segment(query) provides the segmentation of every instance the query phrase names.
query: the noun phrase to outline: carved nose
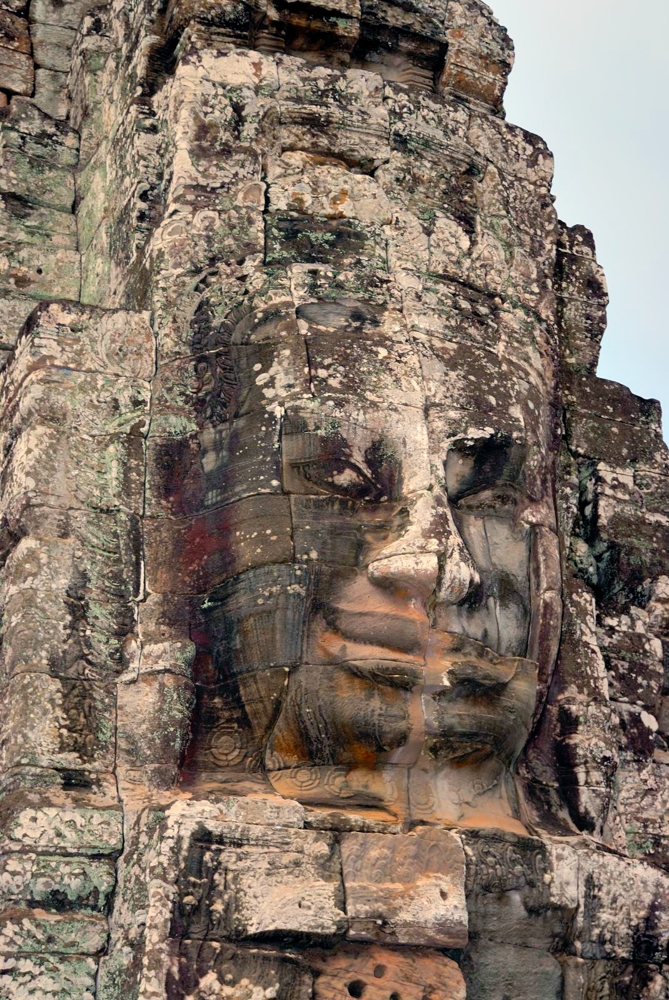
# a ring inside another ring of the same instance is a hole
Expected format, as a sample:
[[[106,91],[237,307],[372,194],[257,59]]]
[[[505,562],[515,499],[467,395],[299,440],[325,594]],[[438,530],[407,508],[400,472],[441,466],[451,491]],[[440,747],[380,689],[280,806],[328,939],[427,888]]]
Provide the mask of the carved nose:
[[[368,566],[368,578],[376,585],[392,589],[409,588],[426,601],[436,588],[439,572],[439,561],[437,555],[429,552],[407,552],[377,559]]]
[[[455,605],[460,603],[480,581],[480,577],[473,560],[454,524],[453,531],[444,550],[442,558],[442,571],[436,600],[437,604],[448,605]]]
[[[368,566],[368,577],[376,585],[397,590],[406,588],[426,602],[435,592],[439,603],[459,603],[479,580],[478,573],[453,521],[447,499],[442,495],[426,491],[418,496],[409,509],[409,522],[401,537],[386,546]]]

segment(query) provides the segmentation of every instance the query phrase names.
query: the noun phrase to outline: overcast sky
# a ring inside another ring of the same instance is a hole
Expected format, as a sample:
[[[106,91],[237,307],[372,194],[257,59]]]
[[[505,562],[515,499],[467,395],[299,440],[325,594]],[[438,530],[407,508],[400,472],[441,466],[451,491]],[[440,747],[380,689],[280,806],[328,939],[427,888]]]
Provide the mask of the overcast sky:
[[[556,156],[555,191],[559,216],[569,224],[583,223],[595,233],[599,258],[607,274],[611,302],[598,375],[624,383],[637,394],[663,401],[665,438],[669,437],[669,175],[667,160],[669,153],[669,0],[545,0],[487,0],[497,17],[508,29],[515,43],[516,61],[506,99],[507,119],[543,136]]]

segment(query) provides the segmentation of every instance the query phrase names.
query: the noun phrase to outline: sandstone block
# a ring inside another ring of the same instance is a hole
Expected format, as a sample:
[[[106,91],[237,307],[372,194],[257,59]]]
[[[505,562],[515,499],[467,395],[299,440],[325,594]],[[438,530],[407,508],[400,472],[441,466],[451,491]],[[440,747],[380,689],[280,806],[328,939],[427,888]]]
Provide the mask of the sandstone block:
[[[26,590],[56,590],[65,593],[71,588],[70,597],[81,599],[85,594],[90,603],[90,619],[101,613],[104,618],[106,611],[102,604],[130,601],[137,595],[138,579],[138,539],[134,519],[123,514],[96,514],[74,511],[67,515],[61,514],[61,537],[36,538],[27,534],[11,553],[4,585],[5,599]],[[78,568],[89,558],[87,574],[81,577]],[[36,510],[28,510],[25,519],[29,523]]]
[[[652,863],[666,867],[669,862],[669,835],[666,824],[666,817],[669,806],[669,763],[651,760],[643,763],[632,760],[624,759],[616,776],[615,808],[623,830],[629,855],[636,858],[646,858]]]
[[[0,9],[0,47],[30,55],[31,49],[31,40],[28,22],[7,9]]]
[[[210,594],[205,611],[209,628],[221,650],[236,651],[235,657],[227,656],[225,662],[215,662],[215,668],[223,672],[222,676],[251,673],[263,669],[298,666],[302,656],[302,637],[309,580],[307,569],[299,564],[281,564],[258,567],[229,580]]]
[[[4,368],[10,356],[10,352],[16,342],[20,330],[23,324],[36,305],[35,300],[24,294],[13,291],[0,291],[0,328],[2,332],[0,363],[0,368]]]
[[[2,123],[3,142],[9,147],[36,159],[48,159],[54,167],[65,169],[77,166],[80,139],[77,132],[71,125],[55,120],[38,108],[31,98],[14,96]]]
[[[39,68],[35,72],[35,86],[34,101],[38,108],[57,120],[63,121],[67,119],[70,105],[67,87],[68,74],[53,69]]]
[[[35,63],[39,67],[69,74],[72,57],[72,47],[75,37],[75,30],[51,24],[36,23],[32,25],[31,38]]]
[[[140,437],[133,435],[97,435],[93,438],[71,436],[54,428],[32,427],[20,436],[2,472],[6,508],[17,516],[25,503],[45,503],[71,510],[78,508],[105,511],[124,509],[135,514],[141,514],[143,503],[144,469],[144,447]]]
[[[586,961],[575,958],[566,958],[561,960],[564,978],[564,1000],[587,1000],[591,997],[603,997],[638,998],[638,1000],[664,1000],[668,984],[666,976],[659,966],[642,963],[635,965],[630,963],[611,961]]]
[[[20,955],[24,954],[39,955],[44,953],[55,952],[61,955],[95,955],[103,950],[107,942],[108,928],[105,917],[96,915],[46,913],[42,910],[20,909],[0,910],[0,955]]]
[[[0,86],[11,92],[23,95],[32,95],[35,77],[33,62],[31,56],[11,48],[7,48],[0,45]]]
[[[32,802],[20,793],[7,797],[3,805],[3,826],[1,843],[3,851],[38,851],[52,854],[56,852],[66,855],[105,855],[118,853],[122,846],[122,816],[119,810],[74,805],[44,805],[35,798]]]
[[[634,476],[634,483],[640,492],[644,508],[648,513],[663,514],[669,509],[669,476],[645,471],[637,471]]]
[[[522,941],[524,947],[548,951],[556,940],[567,934],[579,905],[578,858],[567,850],[553,852],[538,838],[525,838],[509,833],[482,830],[463,833],[463,839],[467,860],[467,900],[471,936],[508,944]]]
[[[26,906],[54,911],[64,905],[69,910],[81,910],[105,913],[115,882],[115,870],[112,862],[85,858],[69,858],[29,853],[4,855],[0,860],[0,904],[2,908]]]
[[[308,953],[309,964],[316,974],[314,985],[314,1000],[329,1000],[333,997],[359,995],[372,1000],[386,1000],[390,997],[400,996],[406,1000],[421,1000],[427,995],[432,1000],[465,1000],[466,988],[462,974],[454,961],[439,952],[416,949],[405,951],[387,949],[377,945],[358,946],[348,944],[340,946],[332,953]]]
[[[159,518],[147,520],[145,531],[148,588],[154,592],[203,593],[237,575],[241,569],[277,564],[292,561],[292,549],[289,501],[285,496],[251,496],[201,516],[181,519]]]
[[[266,939],[319,941],[339,938],[346,928],[339,853],[332,834],[309,831],[273,830],[267,827],[222,826],[217,827],[211,843],[192,843],[191,856],[180,877],[177,925],[183,937],[215,940]],[[202,873],[196,877],[189,875],[196,870]]]
[[[513,64],[513,45],[505,29],[498,24],[488,8],[466,2],[449,3],[447,25],[448,48],[445,66],[439,82],[440,89],[450,89],[468,98],[499,108],[502,102],[508,75]]]
[[[32,156],[20,149],[13,147],[7,143],[3,148],[0,160],[0,190],[22,197],[30,202],[60,211],[70,213],[74,197],[74,181],[71,171],[49,162],[45,157]],[[3,126],[1,134],[11,136],[11,129]]]
[[[190,720],[193,704],[193,687],[189,679],[171,674],[143,674],[134,683],[120,683],[118,691],[118,725],[117,748],[120,768],[147,766],[151,764],[171,765],[175,776],[190,735]]]
[[[183,769],[187,779],[196,785],[226,779],[226,773],[262,772],[266,745],[287,687],[289,670],[283,666],[246,674],[231,681],[213,685],[197,685],[196,690],[196,705],[192,722],[194,734],[188,749],[188,760]],[[250,729],[244,722],[249,716],[253,719]]]
[[[598,643],[602,651],[609,678],[611,698],[642,706],[652,713],[657,710],[664,680],[661,643],[646,632],[624,628],[621,620],[609,619],[606,625],[598,631]]]
[[[74,216],[52,209],[36,205],[19,196],[10,193],[0,194],[0,242],[5,240],[17,243],[27,243],[43,248],[77,250],[76,223]]]
[[[151,379],[153,372],[153,351],[154,343],[148,313],[123,310],[106,311],[82,306],[77,303],[54,302],[37,305],[28,330],[23,339],[12,369],[12,380],[18,381],[28,375],[32,370],[44,367],[58,367],[145,380]],[[59,218],[69,222],[69,218],[58,212]]]
[[[95,1000],[97,963],[93,958],[86,956],[69,957],[37,955],[15,956],[0,956],[0,996],[7,1000],[69,1000],[76,997],[76,1000]]]
[[[114,757],[115,692],[110,688],[92,682],[54,678],[42,673],[20,673],[11,679],[8,686],[8,696],[17,699],[17,710],[5,729],[2,751],[2,760],[5,768],[27,765],[42,767],[109,772],[113,769]]]
[[[461,948],[467,944],[467,912],[464,894],[465,860],[460,838],[452,832],[430,828],[418,828],[414,833],[407,835],[344,834],[341,840],[342,864],[351,938],[408,945],[428,945],[440,948]]]
[[[518,946],[499,944],[479,939],[469,948],[463,962],[463,970],[467,984],[467,1000],[504,1000],[508,997],[518,1000],[562,1000],[562,970],[557,960],[549,953]]]
[[[36,299],[59,297],[73,299],[79,298],[79,277],[77,272],[78,256],[76,252],[47,245],[39,247],[29,244],[14,244],[6,243],[0,254],[0,289],[9,292],[22,292]]]
[[[65,428],[76,426],[83,428],[87,424],[92,434],[126,434],[141,437],[147,428],[149,408],[149,385],[138,380],[88,372],[80,372],[67,368],[48,367],[33,373],[21,387],[18,415],[28,424]]]
[[[206,1000],[229,990],[238,995],[250,995],[247,990],[262,996],[277,991],[282,1000],[311,1000],[313,975],[306,963],[284,958],[276,953],[259,949],[248,950],[225,944],[189,940],[181,943],[178,950],[178,958],[172,964],[167,976],[166,989],[168,995],[179,999]],[[112,995],[104,993],[102,998],[112,1000]]]
[[[558,304],[561,344],[566,364],[576,372],[595,373],[599,356],[601,342],[606,326],[606,310],[608,303],[608,294],[606,282],[603,272],[596,260],[592,235],[582,226],[570,228],[561,225],[556,268]]]
[[[5,602],[5,617],[2,628],[3,650],[3,673],[6,680],[15,674],[40,672],[63,678],[85,678],[89,680],[104,680],[117,675],[124,669],[121,656],[123,637],[133,628],[135,621],[134,609],[127,603],[112,603],[87,600],[86,615],[82,616],[82,600],[68,598],[67,594],[27,589],[15,594]]]
[[[150,516],[164,513],[178,516],[201,512],[244,497],[260,493],[279,493],[281,489],[281,456],[275,444],[280,433],[280,414],[258,410],[229,422],[181,437],[150,437],[147,444],[148,481],[147,486],[147,512]]]
[[[323,163],[322,158],[303,152],[288,152],[271,165],[267,176],[269,205],[271,212],[302,212],[306,215],[316,215],[333,219],[350,218],[362,222],[375,222],[379,224],[390,224],[392,217],[392,207],[384,190],[376,178],[351,173],[342,162]]]
[[[388,113],[382,102],[383,82],[379,75],[358,70],[343,73],[335,69],[311,68],[292,56],[283,56],[278,60],[280,87],[278,93],[284,148],[301,149],[343,160],[350,165],[360,165],[372,170],[389,156],[389,126]]]
[[[50,25],[64,28],[77,29],[84,14],[93,7],[98,5],[97,0],[71,0],[65,5],[61,5],[58,0],[33,0],[30,10],[30,19],[32,23]]]
[[[267,224],[267,250],[268,264],[285,266],[292,263],[307,264],[325,264],[346,269],[357,259],[365,258],[371,268],[382,268],[385,263],[385,241],[378,227],[353,220],[311,218],[307,223],[300,215],[276,213],[269,217]]]
[[[222,350],[212,351],[208,342],[196,346],[197,356],[192,359],[170,363],[159,368],[154,389],[160,415],[151,431],[157,436],[180,436],[209,426],[216,427],[228,420],[259,411],[271,419],[278,388],[289,397],[309,396],[308,361],[304,341],[296,336],[282,339],[279,354],[275,345],[232,345]],[[213,334],[211,347],[220,347],[220,334],[217,329]]]
[[[669,875],[648,864],[608,854],[593,854],[579,854],[579,876],[581,899],[575,936],[581,943],[582,957],[590,959],[640,959],[647,962],[661,961],[669,942]]]

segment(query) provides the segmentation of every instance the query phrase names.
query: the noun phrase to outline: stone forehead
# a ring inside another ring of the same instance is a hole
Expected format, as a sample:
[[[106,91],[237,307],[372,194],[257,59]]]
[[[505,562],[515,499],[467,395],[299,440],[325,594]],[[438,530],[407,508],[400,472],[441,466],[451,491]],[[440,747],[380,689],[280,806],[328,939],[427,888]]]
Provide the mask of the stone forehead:
[[[256,363],[246,366],[246,374],[262,391],[269,406],[286,405],[305,397],[304,390],[308,381],[306,405],[313,415],[347,414],[354,424],[368,425],[370,413],[378,409],[404,414],[400,423],[422,422],[425,408],[433,408],[445,415],[451,412],[470,414],[474,423],[528,430],[528,436],[542,435],[551,413],[557,388],[554,369],[550,363],[528,364],[526,359],[519,360],[512,347],[497,351],[473,344],[432,335],[414,338],[406,331],[401,314],[390,310],[370,322],[360,309],[360,321],[328,327],[298,320],[305,338],[294,332],[252,355]],[[331,309],[332,315],[344,313],[340,303]],[[233,361],[238,351],[251,350],[250,346],[233,349]],[[304,361],[305,372],[295,372]]]
[[[534,314],[501,302],[500,298],[475,292],[445,279],[423,279],[418,288],[400,288],[388,282],[381,296],[350,297],[335,288],[336,274],[325,269],[316,269],[320,274],[320,297],[315,298],[309,287],[299,288],[302,271],[285,276],[294,280],[295,298],[287,298],[285,288],[281,287],[259,296],[254,305],[236,309],[214,325],[210,347],[270,344],[278,351],[296,335],[305,338],[313,351],[332,345],[333,351],[351,356],[389,351],[448,358],[449,368],[512,365],[521,373],[525,368],[529,380],[551,392],[557,380],[556,340],[549,327]]]

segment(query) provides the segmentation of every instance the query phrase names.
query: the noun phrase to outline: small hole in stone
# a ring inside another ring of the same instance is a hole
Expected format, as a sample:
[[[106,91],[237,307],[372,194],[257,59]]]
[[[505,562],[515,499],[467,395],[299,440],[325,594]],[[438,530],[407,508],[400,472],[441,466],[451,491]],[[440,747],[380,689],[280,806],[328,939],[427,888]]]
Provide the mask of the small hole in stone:
[[[441,899],[445,901],[448,897],[448,893],[443,889],[440,889],[439,891]]]
[[[394,992],[390,994],[390,996],[389,1000],[402,1000],[401,996],[398,992]]]
[[[38,267],[37,269],[36,267],[36,272],[38,275],[42,275],[43,273],[43,269]]]
[[[383,964],[379,964],[374,967],[373,974],[375,978],[380,979],[384,977],[387,971],[387,967]]]
[[[366,984],[363,980],[354,980],[349,983],[347,987],[349,995],[357,1000],[360,1000],[365,992]]]

